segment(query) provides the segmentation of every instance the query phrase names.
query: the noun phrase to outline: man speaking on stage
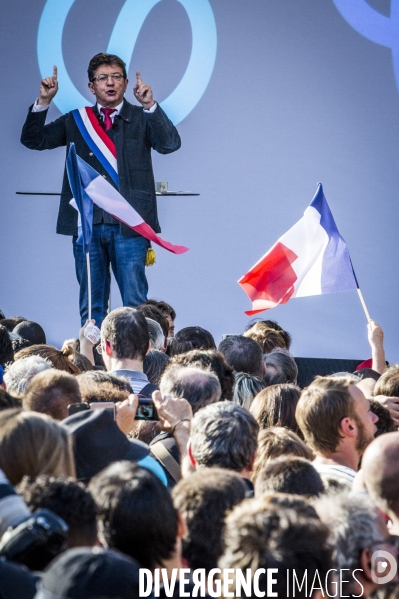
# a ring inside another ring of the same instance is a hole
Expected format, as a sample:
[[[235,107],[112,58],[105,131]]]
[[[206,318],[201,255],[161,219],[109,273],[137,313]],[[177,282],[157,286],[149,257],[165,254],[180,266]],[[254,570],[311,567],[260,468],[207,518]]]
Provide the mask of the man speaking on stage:
[[[130,104],[124,97],[128,84],[125,62],[116,55],[100,53],[91,58],[88,69],[89,88],[96,98],[95,107],[71,111],[49,124],[45,124],[47,110],[58,89],[57,70],[54,66],[53,76],[41,80],[39,97],[30,109],[22,131],[21,141],[28,149],[42,150],[75,144],[77,154],[109,182],[139,214],[156,233],[160,232],[157,211],[155,188],[150,149],[165,154],[179,150],[181,143],[178,132],[159,105],[154,101],[151,87],[142,82],[139,71],[135,72],[137,80],[132,92],[142,107]],[[92,315],[99,327],[107,313],[110,288],[110,263],[119,288],[124,306],[137,306],[147,299],[148,284],[145,273],[145,265],[149,241],[102,209],[95,205],[93,215],[93,227],[90,250]],[[73,236],[73,247],[77,278],[80,285],[80,314],[83,325],[88,317],[88,284],[86,262],[83,246],[77,243],[78,227],[78,213],[70,204],[72,194],[65,170],[56,233]]]

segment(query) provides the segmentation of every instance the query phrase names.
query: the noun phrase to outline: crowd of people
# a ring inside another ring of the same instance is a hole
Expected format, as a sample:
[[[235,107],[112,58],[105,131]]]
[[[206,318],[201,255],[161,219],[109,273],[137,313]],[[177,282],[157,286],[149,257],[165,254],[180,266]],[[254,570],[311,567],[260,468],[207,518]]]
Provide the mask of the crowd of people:
[[[0,599],[134,599],[145,596],[178,597],[360,597],[382,599],[399,598],[397,567],[399,540],[399,366],[386,363],[382,329],[372,320],[367,327],[371,358],[355,371],[318,376],[303,390],[297,385],[298,367],[290,351],[291,335],[271,319],[253,321],[241,335],[227,335],[217,347],[212,333],[196,325],[175,331],[176,311],[164,301],[149,300],[135,308],[117,308],[104,318],[98,343],[88,332],[94,323],[88,320],[77,337],[66,340],[60,349],[49,345],[41,325],[21,317],[0,315]]]

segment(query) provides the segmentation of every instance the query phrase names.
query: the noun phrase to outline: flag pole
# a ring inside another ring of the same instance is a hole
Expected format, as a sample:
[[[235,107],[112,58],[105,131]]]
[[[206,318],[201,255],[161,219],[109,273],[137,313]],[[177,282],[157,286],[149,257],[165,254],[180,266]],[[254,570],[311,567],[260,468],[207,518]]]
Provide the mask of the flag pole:
[[[87,271],[88,281],[88,319],[91,320],[92,303],[91,282],[90,260],[90,256],[88,251],[86,254]]]
[[[367,308],[361,291],[359,287],[358,286],[357,290],[359,297],[367,319],[370,325],[371,319]]]

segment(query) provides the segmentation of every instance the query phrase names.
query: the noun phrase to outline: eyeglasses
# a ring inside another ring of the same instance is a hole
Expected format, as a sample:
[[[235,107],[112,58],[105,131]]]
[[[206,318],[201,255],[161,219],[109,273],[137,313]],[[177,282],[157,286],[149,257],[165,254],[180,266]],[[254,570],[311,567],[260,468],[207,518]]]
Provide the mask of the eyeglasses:
[[[99,81],[97,82],[103,83],[107,82],[109,77],[111,77],[113,81],[120,82],[125,78],[122,74],[118,73],[114,73],[110,74],[102,74],[98,76],[94,77],[93,76],[92,82],[95,81]]]

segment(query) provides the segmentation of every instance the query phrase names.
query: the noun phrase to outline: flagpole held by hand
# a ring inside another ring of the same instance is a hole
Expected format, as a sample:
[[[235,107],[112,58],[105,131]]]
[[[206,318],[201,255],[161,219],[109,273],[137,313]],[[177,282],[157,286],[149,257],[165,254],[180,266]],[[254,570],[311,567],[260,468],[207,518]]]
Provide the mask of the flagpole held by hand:
[[[88,251],[86,254],[87,271],[88,283],[88,320],[91,320],[92,306],[92,301],[91,284],[91,280],[90,259],[90,255]]]
[[[367,308],[361,291],[360,288],[357,288],[358,296],[359,294],[360,301],[364,310],[365,314],[369,324],[371,323],[371,319]]]

